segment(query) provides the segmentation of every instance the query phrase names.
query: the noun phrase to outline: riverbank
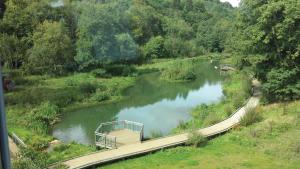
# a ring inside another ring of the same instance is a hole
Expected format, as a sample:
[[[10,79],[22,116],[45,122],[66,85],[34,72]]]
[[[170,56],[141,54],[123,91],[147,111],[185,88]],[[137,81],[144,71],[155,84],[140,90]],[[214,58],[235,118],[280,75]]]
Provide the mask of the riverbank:
[[[183,168],[205,168],[209,169],[220,168],[288,168],[298,169],[300,165],[300,115],[300,101],[285,103],[279,103],[261,106],[256,110],[264,117],[261,121],[247,127],[240,126],[226,134],[218,137],[211,140],[204,146],[197,148],[190,146],[179,146],[175,148],[163,150],[156,153],[133,159],[123,161],[102,167],[101,168],[113,169],[122,168],[162,168],[172,168],[176,169]]]
[[[59,109],[58,116],[53,117],[53,121],[59,120],[60,114],[69,111],[87,106],[101,104],[105,104],[113,102],[119,102],[122,98],[122,91],[134,84],[137,76],[120,76],[109,78],[100,78],[96,77],[91,73],[78,73],[68,76],[57,78],[46,76],[28,76],[22,77],[23,82],[18,81],[16,91],[9,93],[6,95],[8,103],[8,123],[9,131],[17,133],[33,150],[44,151],[49,145],[49,144],[54,138],[46,133],[41,134],[36,132],[28,125],[32,120],[32,114],[38,111],[32,111],[37,109],[42,110],[40,104],[46,101],[48,101],[55,104],[48,107],[46,106],[47,110],[55,108],[56,105]],[[47,163],[52,163],[73,157],[95,151],[95,147],[83,145],[72,142],[68,144],[62,144],[53,149],[52,153],[47,153]],[[162,72],[170,65],[177,64],[178,62],[195,61],[193,57],[189,59],[173,59],[155,60],[152,64],[141,65],[136,67],[137,71],[142,74],[149,72],[158,71]],[[224,85],[231,83],[228,88],[228,93],[233,93],[230,95],[235,95],[238,90],[240,90],[242,85],[238,85],[234,86],[235,82],[241,81],[242,73],[234,77],[234,73],[227,76],[232,77],[231,81],[225,81]],[[197,59],[204,60],[201,58],[196,58]],[[234,93],[230,91],[234,89]],[[223,109],[221,105],[219,109]],[[39,116],[37,120],[41,119]]]

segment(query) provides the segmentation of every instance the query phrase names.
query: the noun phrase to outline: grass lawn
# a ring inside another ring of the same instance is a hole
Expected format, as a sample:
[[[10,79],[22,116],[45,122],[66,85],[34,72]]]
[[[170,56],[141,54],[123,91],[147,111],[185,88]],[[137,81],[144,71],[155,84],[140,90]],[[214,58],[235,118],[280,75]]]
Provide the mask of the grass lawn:
[[[148,169],[159,168],[163,169],[168,168],[177,169],[188,168],[186,169],[199,168],[208,169],[229,168],[278,169],[300,169],[300,101],[292,102],[287,105],[285,112],[282,104],[277,104],[262,106],[256,110],[263,114],[263,120],[246,128],[244,127],[237,128],[223,135],[209,141],[207,145],[203,147],[197,148],[186,146],[180,146],[178,147],[160,151],[152,154],[137,158],[126,160],[109,165],[103,166],[103,168],[112,169],[150,168]]]

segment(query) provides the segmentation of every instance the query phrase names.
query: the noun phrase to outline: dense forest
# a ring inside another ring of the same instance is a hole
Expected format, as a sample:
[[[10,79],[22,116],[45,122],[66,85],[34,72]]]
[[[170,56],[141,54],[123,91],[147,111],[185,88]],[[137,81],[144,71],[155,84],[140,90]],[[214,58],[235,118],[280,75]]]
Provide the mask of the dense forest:
[[[294,101],[300,99],[300,0],[242,0],[238,8],[234,8],[228,3],[223,3],[218,0],[5,0],[0,5],[0,63],[5,73],[11,74],[16,86],[16,90],[8,91],[4,97],[8,108],[8,126],[18,131],[20,135],[28,138],[28,144],[33,147],[34,151],[24,152],[32,156],[33,161],[45,161],[48,157],[37,154],[43,152],[53,138],[48,135],[52,126],[66,109],[93,103],[116,100],[120,98],[124,89],[132,85],[140,72],[144,73],[153,69],[162,70],[161,77],[171,81],[194,80],[197,67],[191,65],[201,59],[222,61],[228,59],[230,65],[236,68],[237,72],[226,81],[223,89],[233,92],[227,97],[230,101],[209,107],[203,105],[194,110],[198,116],[205,111],[232,113],[233,109],[239,108],[250,94],[250,79],[243,74],[250,75],[262,82],[263,103],[270,103]],[[59,149],[50,156],[56,156],[40,166],[46,167],[50,161],[55,162],[62,159],[60,151],[67,151],[64,158],[76,156],[82,153],[93,151],[91,147],[86,148],[76,144],[72,144]],[[221,120],[211,118],[211,122],[217,122]],[[181,126],[190,127],[188,123]],[[70,149],[77,153],[72,154]],[[245,92],[239,90],[245,88]]]
[[[145,62],[151,58],[176,57],[192,57],[204,54],[208,52],[223,52],[226,45],[226,40],[233,28],[231,23],[234,15],[231,11],[235,10],[228,4],[221,4],[218,0],[212,1],[194,1],[190,0],[184,1],[167,1],[128,0],[124,1],[113,0],[107,1],[59,1],[55,2],[43,0],[39,1],[33,0],[31,1],[7,1],[5,14],[1,22],[2,42],[7,42],[1,45],[1,52],[6,66],[10,68],[23,68],[30,73],[49,73],[60,74],[74,70],[91,69],[91,65],[98,66],[104,63],[136,63]]]
[[[217,0],[128,0],[124,1],[114,0],[101,1],[97,0],[79,1],[17,0],[5,0],[5,13],[0,21],[1,41],[0,47],[2,62],[6,67],[13,69],[21,68],[30,74],[44,74],[61,75],[75,71],[87,71],[101,67],[108,64],[131,64],[144,63],[154,58],[196,57],[213,52],[219,52],[236,53],[239,67],[250,66],[254,67],[257,77],[264,82],[264,90],[269,101],[298,99],[300,94],[299,43],[299,2],[293,0],[281,1],[253,1],[243,0],[239,9],[232,8],[229,3],[222,3]]]

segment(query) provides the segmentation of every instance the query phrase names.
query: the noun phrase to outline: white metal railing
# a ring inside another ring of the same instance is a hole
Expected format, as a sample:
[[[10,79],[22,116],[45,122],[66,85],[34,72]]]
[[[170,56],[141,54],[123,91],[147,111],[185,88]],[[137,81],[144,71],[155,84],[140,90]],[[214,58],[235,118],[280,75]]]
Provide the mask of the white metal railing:
[[[22,145],[21,146],[26,148],[27,146],[23,141],[23,140],[19,138],[16,134],[12,132],[11,137],[14,142],[18,145]]]
[[[143,139],[143,135],[144,125],[141,123],[125,120],[121,120],[119,121],[115,121],[103,123],[101,123],[98,127],[95,132],[95,142],[96,146],[112,149],[117,148],[117,137],[108,134],[112,131],[117,130],[127,129],[140,134],[140,141],[144,140]]]

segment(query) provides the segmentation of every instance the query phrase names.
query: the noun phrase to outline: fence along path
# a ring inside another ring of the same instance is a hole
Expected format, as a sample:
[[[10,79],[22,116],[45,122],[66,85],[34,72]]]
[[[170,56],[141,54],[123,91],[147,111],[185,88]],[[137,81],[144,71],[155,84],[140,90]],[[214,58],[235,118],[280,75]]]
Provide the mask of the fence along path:
[[[66,165],[71,169],[80,169],[97,165],[113,161],[130,157],[155,151],[161,149],[178,145],[185,143],[188,139],[188,133],[183,133],[185,134],[180,134],[166,137],[158,139],[146,141],[145,142],[128,145],[123,146],[116,149],[94,153],[76,158],[62,162],[62,164]],[[221,122],[206,128],[200,129],[197,131],[208,137],[213,136],[224,132],[229,130],[238,125],[242,117],[251,109],[255,108],[259,103],[259,91],[257,87],[254,87],[254,93],[252,97],[248,101],[245,106],[239,109],[231,116],[227,119]],[[256,80],[253,83],[254,86],[258,86],[259,84]]]

